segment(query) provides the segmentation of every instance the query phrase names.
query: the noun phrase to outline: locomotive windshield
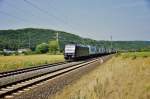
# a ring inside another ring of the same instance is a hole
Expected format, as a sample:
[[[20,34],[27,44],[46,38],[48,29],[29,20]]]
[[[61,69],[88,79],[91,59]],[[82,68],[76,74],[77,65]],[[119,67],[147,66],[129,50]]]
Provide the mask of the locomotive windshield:
[[[66,45],[65,48],[65,53],[74,53],[75,51],[75,45]]]

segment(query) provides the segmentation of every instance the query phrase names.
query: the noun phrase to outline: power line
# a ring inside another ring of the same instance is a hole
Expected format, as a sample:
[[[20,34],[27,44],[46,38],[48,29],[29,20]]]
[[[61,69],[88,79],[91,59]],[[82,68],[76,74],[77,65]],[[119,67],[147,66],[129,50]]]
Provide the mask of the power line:
[[[19,8],[21,7],[18,7],[12,4],[5,1],[5,5],[6,3],[9,7],[10,6],[15,9],[21,12],[26,15],[24,12],[27,10],[21,9]],[[32,13],[29,14],[32,16],[35,16],[38,17]]]
[[[50,6],[53,10],[58,11],[59,10],[59,14],[57,15],[60,15],[64,13],[60,12],[60,10],[57,8],[49,4],[49,8]],[[72,24],[69,24],[68,21],[69,21],[67,16],[65,15],[66,16],[62,15],[65,17],[62,17],[68,20],[64,22],[67,22],[65,23],[71,26],[72,28]],[[78,26],[80,24],[75,24],[74,22],[74,25]],[[49,3],[51,2],[49,1],[48,1]],[[52,1],[53,0],[51,0],[51,1]],[[62,18],[61,17],[61,19],[62,19]]]
[[[49,12],[45,10],[42,9],[36,5],[31,2],[27,0],[24,0],[24,1],[33,7],[44,13],[49,15]],[[55,16],[56,15],[51,14],[50,16],[55,17],[53,18],[60,19]]]
[[[27,21],[21,18],[14,15],[12,15],[6,12],[0,10],[0,13],[10,17],[16,18],[15,19],[26,23]],[[29,48],[31,48],[31,40],[30,33],[27,35],[29,36],[28,39],[29,43],[28,44]],[[20,40],[19,38],[19,42],[20,44]],[[18,47],[19,49],[19,45],[18,43]]]
[[[43,13],[44,13],[50,16],[50,17],[54,17],[57,21],[63,22],[62,23],[67,25],[72,28],[72,26],[70,26],[67,22],[63,20],[51,13],[51,14],[46,10],[45,10],[41,8],[35,4],[27,0],[23,0],[31,6],[37,9]]]
[[[28,21],[21,18],[14,15],[8,13],[0,10],[0,13],[7,16],[15,18],[15,19],[23,22],[27,22]]]
[[[5,3],[9,6],[10,6],[15,9],[21,12],[26,15],[24,12],[27,10],[21,9],[19,8],[21,7],[18,7],[10,3],[6,2]],[[35,14],[31,13],[30,14],[29,12],[30,16],[34,17],[37,17]],[[52,23],[50,23],[54,25],[56,24]],[[11,17],[13,16],[9,14]],[[16,17],[18,18],[20,17]],[[7,12],[7,14],[8,14],[8,13]],[[27,15],[28,15],[28,14],[27,13]],[[38,17],[38,18],[39,18],[40,17]],[[17,20],[18,20],[19,19],[17,19]],[[30,21],[30,23],[31,23],[31,22]]]
[[[45,10],[36,5],[37,5],[27,0],[24,0],[28,4],[34,8],[38,9],[40,12],[44,13],[50,16],[50,17],[54,17],[58,21],[62,23],[65,24],[71,28],[74,29],[72,28],[73,27],[68,24],[68,22],[65,21],[53,14],[48,12],[47,10]],[[28,20],[23,19],[14,15],[11,15],[12,14],[6,13],[6,12],[0,12],[8,16],[13,17],[16,19],[25,22]],[[8,6],[10,6],[15,9],[20,11],[20,12],[25,12],[26,11],[17,7],[10,3],[6,2],[5,2]],[[37,16],[32,13],[30,13],[31,16]],[[57,24],[58,25],[60,26],[60,24]],[[56,25],[56,24],[53,24],[53,25]],[[54,7],[53,9],[55,9]],[[31,23],[31,22],[30,22]],[[52,23],[51,23],[52,24]],[[61,26],[62,26],[62,25]]]
[[[54,0],[50,0],[49,2],[48,0],[49,6],[50,7],[54,10],[55,10],[56,13],[58,11],[59,10],[59,12],[58,16],[59,15],[63,14],[64,13],[60,12],[59,8],[58,10],[58,6],[57,8],[51,5],[52,4],[50,3]],[[72,24],[68,24],[70,23],[67,21],[69,21],[67,16],[65,15],[66,16],[62,15],[64,16],[63,18],[64,20],[64,18],[68,20],[66,21],[65,20],[66,24],[67,24],[73,29],[75,29],[71,26],[74,26]],[[79,24],[74,23],[74,25],[75,25],[78,26]],[[62,18],[61,17],[61,19],[62,19]],[[50,1],[51,1],[51,2],[50,2]]]
[[[50,7],[56,11],[58,10],[58,9],[50,4],[49,5]],[[60,9],[59,12],[60,14],[59,15],[64,13],[60,12]],[[67,21],[64,22],[69,23]],[[49,1],[48,1],[49,3],[51,2]],[[68,16],[63,16],[66,17]],[[52,3],[52,0],[51,1]],[[65,17],[65,19],[66,19],[66,18]]]

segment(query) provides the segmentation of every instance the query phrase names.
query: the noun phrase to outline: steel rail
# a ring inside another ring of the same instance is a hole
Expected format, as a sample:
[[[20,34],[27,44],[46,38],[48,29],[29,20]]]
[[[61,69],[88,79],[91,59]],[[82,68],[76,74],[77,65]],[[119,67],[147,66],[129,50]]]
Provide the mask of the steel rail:
[[[19,69],[10,71],[2,72],[0,74],[0,78],[1,78],[14,75],[23,73],[32,71],[40,69],[42,69],[46,68],[60,65],[68,63],[69,62],[57,62],[59,63],[47,64],[41,65],[27,68]]]
[[[22,90],[31,86],[38,84],[42,82],[56,77],[69,72],[77,69],[87,65],[95,62],[99,60],[100,59],[92,59],[94,60],[89,60],[79,64],[75,65],[65,68],[58,70],[45,74],[41,75],[37,77],[31,78],[24,81],[18,82],[16,82],[11,85],[10,85],[3,87],[0,88],[0,98],[3,98],[7,95],[12,95],[10,94],[20,91],[18,90]]]

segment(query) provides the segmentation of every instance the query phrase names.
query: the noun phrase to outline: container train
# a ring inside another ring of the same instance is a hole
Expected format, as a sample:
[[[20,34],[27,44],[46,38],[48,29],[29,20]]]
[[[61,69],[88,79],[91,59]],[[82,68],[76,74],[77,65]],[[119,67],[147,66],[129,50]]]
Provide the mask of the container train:
[[[113,49],[111,48],[112,49],[108,48],[99,48],[92,46],[87,46],[76,44],[69,44],[65,45],[64,59],[65,58],[67,60],[71,60],[69,61],[74,60],[85,59],[95,57],[106,55],[115,53],[117,51]]]

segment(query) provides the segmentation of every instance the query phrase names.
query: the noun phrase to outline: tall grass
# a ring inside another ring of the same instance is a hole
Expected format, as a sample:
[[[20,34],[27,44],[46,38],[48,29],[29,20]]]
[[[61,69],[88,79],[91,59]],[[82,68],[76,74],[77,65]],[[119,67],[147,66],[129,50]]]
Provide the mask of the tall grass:
[[[144,58],[140,57],[133,60],[132,58],[123,59],[122,56],[117,56],[119,57],[113,57],[112,59],[98,67],[97,68],[86,75],[82,76],[77,82],[70,85],[63,89],[62,91],[58,93],[52,98],[50,99],[150,99],[150,57],[146,58]]]
[[[20,56],[0,56],[0,72],[4,71],[13,70],[17,69],[22,68],[30,67],[43,64],[53,63],[57,62],[64,61],[63,55],[48,55],[44,54],[46,55],[36,55]]]

